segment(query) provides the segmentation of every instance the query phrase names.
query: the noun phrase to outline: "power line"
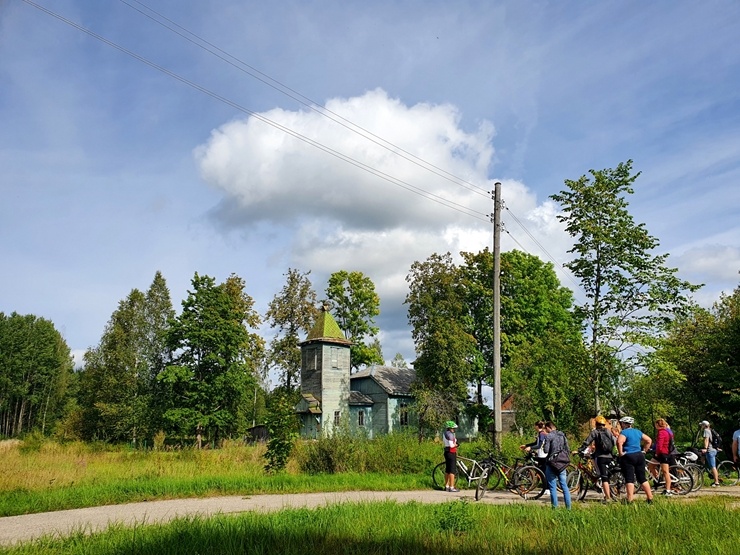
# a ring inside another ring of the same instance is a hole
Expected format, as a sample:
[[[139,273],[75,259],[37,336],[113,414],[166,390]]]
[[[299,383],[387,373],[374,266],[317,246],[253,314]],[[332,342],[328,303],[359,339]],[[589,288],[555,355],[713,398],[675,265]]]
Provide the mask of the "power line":
[[[151,14],[136,7],[126,0],[119,1],[153,21],[216,57],[314,111],[396,155],[442,178],[477,194],[488,197],[490,192],[479,186],[469,182],[423,159],[334,112],[290,87],[273,78],[185,28],[138,0],[132,0],[137,4],[141,6]]]
[[[462,213],[487,222],[488,215],[430,192],[381,171],[299,133],[210,90],[119,45],[63,16],[52,11],[29,0],[22,0],[26,3],[96,39],[113,48],[169,76],[194,89],[280,130],[293,137],[354,166],[422,197]]]

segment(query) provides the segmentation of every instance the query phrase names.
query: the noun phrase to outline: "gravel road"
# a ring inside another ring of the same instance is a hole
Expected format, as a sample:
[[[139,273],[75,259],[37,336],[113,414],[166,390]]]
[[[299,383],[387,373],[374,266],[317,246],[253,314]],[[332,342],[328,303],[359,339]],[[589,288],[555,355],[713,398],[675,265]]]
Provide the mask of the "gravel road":
[[[48,535],[63,536],[82,530],[88,533],[104,530],[111,524],[117,523],[129,526],[167,522],[178,517],[193,515],[205,516],[253,511],[277,511],[287,508],[316,507],[345,502],[369,502],[382,501],[440,503],[461,499],[474,502],[474,491],[470,490],[454,493],[432,490],[423,491],[375,492],[370,491],[272,495],[234,496],[156,501],[96,507],[0,518],[0,545],[7,546]],[[526,501],[508,492],[487,492],[482,502],[492,504],[535,503],[547,505],[550,501],[547,493],[538,501]],[[725,494],[740,498],[740,487],[726,487],[715,489],[705,488],[689,496]],[[590,494],[586,501],[598,502],[597,496]]]

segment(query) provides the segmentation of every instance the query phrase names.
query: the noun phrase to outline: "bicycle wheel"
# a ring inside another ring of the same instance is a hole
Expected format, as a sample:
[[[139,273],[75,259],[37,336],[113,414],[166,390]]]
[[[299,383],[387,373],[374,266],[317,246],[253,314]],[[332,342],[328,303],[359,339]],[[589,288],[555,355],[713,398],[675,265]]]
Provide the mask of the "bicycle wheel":
[[[581,499],[585,496],[585,493],[581,493],[581,483],[583,475],[581,471],[577,466],[573,465],[572,469],[570,464],[566,469],[566,482],[572,497],[573,495]]]
[[[693,482],[693,486],[692,491],[697,491],[703,486],[704,470],[701,466],[693,463],[689,463],[681,465],[692,475]]]
[[[693,478],[691,473],[683,467],[678,465],[674,465],[669,468],[671,479],[671,490],[678,495],[687,495],[693,488]]]
[[[725,460],[718,464],[717,468],[721,483],[726,486],[736,486],[740,480],[740,473],[737,466],[735,465],[733,461]]]
[[[477,482],[475,496],[476,501],[482,499],[485,494],[488,485],[490,468],[484,468],[480,477]]]
[[[445,461],[437,465],[433,470],[432,474],[432,478],[435,488],[441,490],[445,490]]]
[[[541,470],[534,466],[525,466],[516,470],[513,475],[510,485],[510,489],[525,499],[538,499],[544,494],[546,487],[546,480]]]
[[[588,491],[589,487],[589,481],[585,475],[579,473],[578,482],[578,487],[577,491],[574,495],[577,500],[582,501],[585,497]]]
[[[612,470],[609,480],[611,498],[618,500],[626,494],[626,482],[624,476],[620,470]]]

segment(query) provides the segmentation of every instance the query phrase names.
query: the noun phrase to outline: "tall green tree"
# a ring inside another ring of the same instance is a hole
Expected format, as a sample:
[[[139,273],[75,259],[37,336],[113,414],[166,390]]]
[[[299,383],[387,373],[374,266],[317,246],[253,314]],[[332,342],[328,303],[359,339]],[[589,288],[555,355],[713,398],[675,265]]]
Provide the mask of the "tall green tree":
[[[544,409],[550,417],[554,417],[555,396],[547,393],[555,390],[538,387],[538,381],[564,382],[575,386],[578,366],[574,365],[572,349],[577,349],[581,341],[581,325],[572,313],[573,296],[571,291],[561,286],[552,265],[535,256],[514,250],[501,253],[500,289],[501,293],[501,350],[502,376],[505,392],[516,393],[517,414],[523,425],[542,418]],[[485,249],[477,253],[461,252],[464,262],[460,269],[477,349],[480,354],[473,359],[482,361],[474,366],[470,381],[476,385],[478,402],[482,404],[482,389],[484,384],[492,385],[494,348],[492,322],[494,276],[492,251]],[[540,364],[540,352],[547,346],[560,344],[550,353],[548,364]],[[540,379],[520,379],[535,371],[549,373]],[[530,368],[531,364],[539,364],[536,369]],[[531,406],[534,412],[524,410]]]
[[[477,353],[475,337],[471,333],[472,326],[466,303],[466,291],[462,284],[460,271],[453,262],[450,252],[444,255],[434,254],[422,262],[414,262],[406,279],[409,284],[409,290],[404,303],[408,305],[408,317],[417,354],[414,364],[419,388],[441,391],[456,405],[462,404],[467,398],[467,386],[471,373],[471,368]]]
[[[270,301],[266,315],[266,320],[272,328],[277,329],[277,334],[271,341],[268,358],[270,365],[281,371],[281,385],[288,391],[292,391],[298,384],[301,367],[300,334],[309,332],[318,315],[317,296],[309,278],[310,272],[301,273],[299,270],[290,268],[286,275],[286,281],[280,292]]]
[[[89,349],[84,355],[85,365],[79,376],[78,404],[80,412],[81,436],[88,439],[96,438],[114,441],[130,441],[135,444],[152,437],[161,423],[161,394],[156,377],[164,368],[170,356],[166,343],[168,321],[174,314],[166,282],[160,272],[156,272],[154,279],[146,293],[134,288],[112,314],[97,346]]]
[[[375,286],[371,279],[358,271],[340,271],[332,274],[329,278],[326,293],[331,310],[344,334],[352,343],[350,350],[351,366],[356,369],[362,366],[373,364],[384,364],[382,354],[379,349],[379,344],[367,344],[366,339],[375,339],[379,330],[374,323],[374,318],[380,314],[380,300],[375,290]]]
[[[657,255],[652,253],[659,245],[658,240],[649,234],[644,224],[636,224],[628,209],[626,196],[634,192],[633,185],[640,173],[632,173],[631,159],[613,169],[593,170],[576,180],[565,180],[566,189],[550,197],[562,206],[562,212],[558,217],[576,243],[570,251],[575,258],[565,265],[580,281],[588,300],[577,307],[578,314],[586,324],[588,336],[589,370],[595,413],[601,413],[603,397],[614,402],[614,392],[607,389],[608,383],[619,383],[619,370],[624,365],[614,362],[616,358],[635,363],[630,353],[654,346],[655,336],[663,331],[672,318],[684,312],[690,303],[685,293],[696,291],[698,287],[677,278],[675,269],[666,267],[667,254]],[[612,409],[619,410],[619,406],[612,402]]]
[[[670,387],[653,389],[654,395],[670,403],[669,407],[675,407],[673,413],[660,415],[674,417],[686,426],[689,433],[696,431],[696,422],[705,418],[711,420],[715,428],[726,436],[736,429],[737,417],[740,412],[740,286],[730,295],[722,295],[709,310],[696,306],[689,315],[679,318],[673,323],[667,336],[650,358],[648,368],[654,384],[660,377],[664,380],[670,377]]]
[[[158,376],[165,386],[167,407],[163,415],[171,431],[183,437],[194,437],[199,448],[204,440],[216,442],[225,437],[243,433],[246,429],[248,417],[251,412],[258,372],[264,355],[263,339],[249,330],[258,327],[261,319],[253,307],[254,301],[244,290],[245,282],[234,274],[218,286],[210,276],[200,276],[196,273],[192,281],[192,287],[182,305],[182,312],[170,325],[167,335],[168,345],[173,353],[173,362]]]
[[[50,321],[33,315],[21,315],[14,312],[9,316],[0,312],[0,435],[12,437],[32,431],[48,432],[62,416],[68,393],[68,387],[72,378],[73,364],[69,348],[61,335]]]

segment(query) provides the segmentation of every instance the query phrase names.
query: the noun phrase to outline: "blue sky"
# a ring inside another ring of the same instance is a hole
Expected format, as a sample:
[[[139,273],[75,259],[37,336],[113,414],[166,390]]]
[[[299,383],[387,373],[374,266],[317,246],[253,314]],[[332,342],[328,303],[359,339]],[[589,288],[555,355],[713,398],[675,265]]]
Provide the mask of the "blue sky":
[[[501,180],[505,204],[503,250],[518,248],[559,264],[566,261],[570,241],[556,220],[557,208],[547,197],[563,189],[563,181],[631,159],[642,174],[630,199],[631,213],[658,239],[682,277],[707,286],[694,297],[706,307],[739,284],[740,263],[740,51],[737,47],[740,7],[738,2],[559,2],[533,1],[487,2],[395,1],[196,2],[189,0],[34,0],[0,0],[0,260],[0,311],[43,316],[56,324],[77,356],[98,342],[111,313],[132,288],[146,289],[159,269],[167,280],[177,310],[195,272],[224,280],[233,272],[243,277],[260,313],[282,286],[288,267],[308,271],[320,296],[330,272],[360,269],[374,281],[381,297],[380,336],[387,360],[399,351],[410,361],[414,355],[403,302],[409,265],[436,252],[477,251],[491,244],[490,201],[485,192]],[[451,174],[473,185],[463,187],[443,177]],[[426,198],[431,194],[456,204],[452,207]],[[563,285],[576,290],[573,279],[562,274]],[[319,143],[321,150],[294,136]]]

